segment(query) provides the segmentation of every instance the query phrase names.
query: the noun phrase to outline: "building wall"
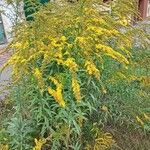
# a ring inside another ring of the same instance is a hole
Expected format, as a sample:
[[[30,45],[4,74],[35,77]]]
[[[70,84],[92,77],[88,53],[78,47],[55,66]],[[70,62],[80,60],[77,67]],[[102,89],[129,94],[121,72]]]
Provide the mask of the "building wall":
[[[6,41],[9,42],[11,39],[11,34],[12,26],[13,26],[11,21],[12,15],[13,17],[13,12],[11,12],[11,8],[12,10],[11,6],[6,5],[5,0],[1,0],[0,3],[0,8],[3,12],[1,14],[2,19],[5,33],[6,37]]]
[[[11,21],[4,15],[2,15],[3,23],[5,34],[6,38],[6,42],[9,42],[11,40],[11,36],[12,26]]]
[[[22,4],[19,4],[19,6],[14,3],[13,5],[11,4],[7,5],[9,4],[6,4],[6,0],[0,0],[0,10],[2,10],[1,17],[2,15],[3,24],[6,37],[7,41],[6,39],[7,42],[11,41],[12,37],[12,32],[11,32],[13,27],[15,24],[17,22],[23,19],[24,17],[23,7]],[[15,15],[17,14],[16,12],[17,8],[16,10],[17,6],[19,8],[18,10],[18,14],[20,15]]]

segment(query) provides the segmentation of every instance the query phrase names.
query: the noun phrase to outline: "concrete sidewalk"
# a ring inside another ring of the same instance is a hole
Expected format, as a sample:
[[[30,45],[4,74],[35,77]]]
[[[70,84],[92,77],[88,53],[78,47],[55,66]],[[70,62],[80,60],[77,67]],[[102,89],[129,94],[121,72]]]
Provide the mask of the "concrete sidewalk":
[[[7,91],[10,81],[9,83],[9,78],[11,73],[11,69],[9,66],[7,69],[3,71],[0,75],[0,100],[4,99],[8,94],[8,89]],[[9,58],[10,54],[7,52],[2,53],[4,54],[0,54],[0,70],[4,64]],[[7,45],[0,45],[0,53],[2,52]]]

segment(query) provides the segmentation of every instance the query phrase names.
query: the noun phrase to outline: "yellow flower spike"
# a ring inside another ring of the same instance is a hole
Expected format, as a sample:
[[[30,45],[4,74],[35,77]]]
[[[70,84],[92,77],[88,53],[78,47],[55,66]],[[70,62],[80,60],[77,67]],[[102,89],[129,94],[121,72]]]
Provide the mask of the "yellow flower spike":
[[[137,122],[139,122],[143,127],[144,123],[139,117],[140,116],[136,116],[136,118]]]
[[[118,22],[123,26],[127,26],[128,24],[128,20],[124,17],[125,18],[121,18],[123,19]]]
[[[145,113],[143,114],[145,119],[148,120],[150,120],[150,117],[146,114]]]
[[[103,52],[107,55],[118,61],[122,63],[123,61],[125,64],[129,64],[129,61],[126,59],[128,58],[126,58],[120,53],[114,50],[110,47],[105,45],[99,44],[97,44],[96,47],[97,50],[99,50]]]
[[[43,79],[42,74],[38,68],[36,68],[33,70],[33,74],[37,80],[40,88],[43,89],[45,84],[44,83]]]
[[[78,70],[78,66],[73,58],[68,58],[65,62],[64,64],[69,68],[72,73],[72,71],[75,72]]]
[[[77,101],[80,102],[81,100],[80,86],[76,78],[74,76],[72,79],[72,89],[74,94]]]
[[[95,76],[99,81],[100,78],[100,71],[96,68],[95,64],[91,61],[86,61],[85,64],[86,69],[88,74],[91,75]]]
[[[54,90],[50,87],[48,87],[48,93],[53,96],[53,97],[56,101],[61,107],[65,107],[65,101],[63,100],[62,91],[62,84],[61,84],[53,77],[49,77],[49,78],[56,86],[56,90]]]
[[[42,146],[46,143],[46,139],[41,139],[37,140],[36,137],[34,141],[35,141],[35,147],[34,145],[33,150],[42,150]]]
[[[60,86],[60,84],[54,77],[50,76],[49,79],[50,80],[57,86]]]
[[[61,107],[65,107],[65,101],[63,100],[62,93],[62,89],[58,88],[57,87],[56,91],[54,90],[50,87],[48,87],[48,93],[53,96],[53,97],[56,101]]]

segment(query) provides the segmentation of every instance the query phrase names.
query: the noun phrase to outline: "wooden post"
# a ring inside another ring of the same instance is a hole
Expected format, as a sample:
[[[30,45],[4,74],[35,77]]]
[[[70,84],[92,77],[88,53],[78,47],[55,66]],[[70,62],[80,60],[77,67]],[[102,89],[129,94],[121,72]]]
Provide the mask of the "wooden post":
[[[147,10],[148,4],[148,0],[139,0],[139,10],[140,16],[143,20],[144,19],[147,17]]]

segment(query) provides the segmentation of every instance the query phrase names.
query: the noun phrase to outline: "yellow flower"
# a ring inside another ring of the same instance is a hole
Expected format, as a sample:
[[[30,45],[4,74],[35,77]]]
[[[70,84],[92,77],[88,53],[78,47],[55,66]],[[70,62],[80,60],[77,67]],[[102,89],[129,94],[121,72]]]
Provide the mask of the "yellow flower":
[[[58,82],[59,81],[54,78],[55,77],[50,76],[49,79],[50,80],[57,86],[60,87],[62,85]]]
[[[89,75],[92,75],[95,76],[99,81],[100,77],[100,72],[96,67],[92,61],[86,61],[85,64],[85,66]]]
[[[72,86],[73,92],[77,101],[80,102],[81,100],[80,86],[76,78],[74,76],[72,79]]]
[[[42,146],[46,143],[46,139],[41,139],[37,140],[35,137],[35,147],[34,145],[33,150],[42,150]]]
[[[0,150],[9,150],[9,146],[7,145],[0,144]]]
[[[143,127],[144,123],[137,115],[136,118],[137,122],[139,122]]]
[[[72,58],[68,58],[65,62],[64,64],[69,68],[72,73],[72,71],[75,72],[78,70],[78,67],[74,59]]]
[[[86,43],[86,38],[84,37],[77,37],[75,42],[77,42],[81,47],[85,46],[87,42]]]
[[[102,87],[102,91],[105,95],[107,92],[106,88]]]
[[[110,33],[114,35],[120,34],[119,33],[119,31],[118,31],[114,29],[113,29],[109,31],[111,32]]]
[[[106,112],[108,112],[108,110],[107,106],[103,105],[101,109],[101,111]]]
[[[64,42],[68,39],[64,36],[63,36],[59,39]]]
[[[106,21],[104,19],[100,18],[93,18],[92,21],[96,23],[105,24],[106,24]]]
[[[55,54],[55,57],[61,59],[62,59],[62,53],[59,53]]]
[[[17,49],[21,49],[22,48],[22,44],[18,42],[17,42],[13,45],[11,46]]]
[[[89,8],[91,9],[85,8],[85,14],[87,15],[95,13],[95,9]]]
[[[94,31],[97,35],[101,35],[105,32],[103,32],[104,29],[99,27],[91,26],[90,26],[86,29],[89,30]]]
[[[123,55],[118,52],[114,50],[110,47],[105,45],[99,44],[97,44],[96,47],[97,50],[101,50],[101,51],[105,53],[103,54],[105,54],[120,62],[124,62],[125,64],[129,64],[129,62]]]
[[[63,58],[62,49],[60,46],[58,49],[57,47],[57,51],[54,55],[55,58],[58,59],[56,58],[61,59]]]
[[[56,39],[53,39],[51,43],[51,45],[55,48],[64,46],[62,45],[64,44],[60,41]]]
[[[148,120],[150,120],[150,117],[146,114],[145,113],[143,114],[145,119]]]
[[[48,87],[48,93],[53,96],[53,98],[57,101],[55,102],[59,102],[58,103],[61,107],[65,107],[65,101],[63,100],[62,91],[62,84],[59,83],[55,78],[51,77],[49,78],[56,86],[56,90],[54,90],[50,87]]]
[[[12,48],[18,49],[22,50],[20,49],[24,49],[28,47],[28,43],[26,42],[20,43],[22,42],[18,43],[20,42],[16,42],[16,43],[11,45]]]
[[[119,21],[119,23],[123,26],[127,26],[128,24],[128,20],[124,17],[123,16],[122,20]]]
[[[41,73],[37,67],[34,71],[34,75],[38,78],[41,77],[42,74]]]
[[[67,43],[67,46],[70,50],[73,46],[73,44],[71,44]],[[67,52],[66,52],[66,53],[70,54]]]
[[[43,89],[45,84],[44,83],[43,79],[42,74],[38,68],[36,68],[33,70],[33,74],[37,80],[39,85],[39,87]]]

